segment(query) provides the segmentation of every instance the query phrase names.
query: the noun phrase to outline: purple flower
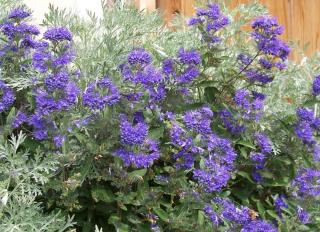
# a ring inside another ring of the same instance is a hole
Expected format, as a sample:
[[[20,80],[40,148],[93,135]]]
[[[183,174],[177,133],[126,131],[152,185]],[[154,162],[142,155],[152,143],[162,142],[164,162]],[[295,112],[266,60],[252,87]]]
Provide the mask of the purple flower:
[[[82,99],[84,107],[85,106],[87,106],[93,110],[101,110],[107,105],[111,106],[118,102],[120,99],[120,94],[118,90],[113,84],[108,77],[104,77],[103,79],[91,83],[85,91],[83,95],[83,99]]]
[[[155,160],[157,160],[160,156],[158,145],[155,141],[150,140],[146,140],[142,143],[140,145],[139,143],[141,152],[135,152],[122,148],[118,149],[115,153],[114,155],[120,157],[123,161],[125,166],[127,166],[127,167],[131,165],[135,166],[137,168],[147,168],[151,166]]]
[[[273,78],[268,76],[269,75],[265,74],[258,70],[254,69],[247,69],[245,72],[245,73],[247,77],[250,82],[259,82],[263,84],[266,84],[272,82]]]
[[[242,225],[244,225],[250,222],[251,220],[249,212],[249,208],[243,206],[239,207],[236,207],[233,202],[232,202],[228,199],[219,198],[215,198],[214,201],[215,202],[222,208],[221,214],[221,218],[223,218],[235,223]]]
[[[192,152],[188,151],[185,151],[183,148],[182,150],[174,154],[173,157],[175,160],[176,161],[175,166],[178,169],[191,169],[193,167],[195,159],[194,158]]]
[[[295,132],[297,136],[303,143],[308,144],[313,144],[315,142],[313,136],[313,131],[309,123],[302,121],[303,122],[298,122],[295,127]]]
[[[261,133],[255,133],[254,138],[257,145],[260,149],[262,153],[267,154],[272,152],[272,145],[270,140],[265,134]]]
[[[259,164],[263,164],[265,160],[266,157],[265,156],[263,153],[259,153],[253,152],[250,154],[250,159],[255,162]]]
[[[18,112],[12,124],[12,126],[15,130],[17,128],[24,123],[28,121],[28,117],[24,112],[18,111]]]
[[[25,23],[22,23],[18,24],[15,28],[15,30],[16,32],[21,34],[22,35],[30,34],[32,35],[36,35],[40,34],[40,31],[36,26]]]
[[[253,20],[252,27],[254,30],[251,36],[256,40],[258,48],[261,51],[266,55],[271,55],[275,57],[279,58],[283,61],[287,59],[290,52],[289,46],[284,42],[276,38],[283,33],[284,29],[277,22],[276,18],[268,16],[263,16]]]
[[[189,65],[181,74],[176,77],[177,82],[182,84],[186,84],[191,82],[200,75],[199,69],[195,66],[193,65]]]
[[[195,18],[191,18],[189,21],[189,25],[191,26],[193,25],[204,24],[207,32],[209,33],[213,33],[223,28],[230,23],[230,22],[229,18],[222,14],[220,8],[218,4],[208,4],[206,9],[201,8],[197,9],[196,13],[197,17]]]
[[[193,173],[193,178],[198,181],[200,185],[206,192],[211,193],[217,191],[221,191],[222,188],[226,186],[228,182],[231,177],[231,173],[227,167],[216,162],[214,158],[210,155],[209,158],[205,160],[205,170],[199,169],[194,170]]]
[[[250,102],[248,98],[249,98],[250,92],[248,90],[240,89],[241,90],[237,90],[234,97],[234,101],[238,107],[240,107],[246,110],[249,110],[250,108]]]
[[[8,86],[1,80],[0,81],[0,113],[4,111],[9,109],[11,107],[15,100],[15,97],[12,89]]]
[[[57,42],[66,40],[71,41],[72,39],[72,35],[70,31],[67,28],[63,27],[55,27],[47,30],[43,35],[46,40],[51,40],[49,41]]]
[[[313,110],[312,110],[308,108],[298,108],[297,111],[297,115],[300,121],[304,121],[308,123],[313,123],[314,119],[315,119]]]
[[[297,211],[296,209],[297,215],[297,216],[299,220],[302,224],[308,224],[310,221],[310,216],[308,212],[299,206],[297,206]]]
[[[237,58],[241,63],[245,65],[249,65],[252,61],[252,57],[251,56],[247,54],[242,53],[240,54],[239,54]]]
[[[241,232],[278,232],[278,230],[271,224],[263,220],[253,220],[244,226],[241,230]]]
[[[170,132],[170,136],[172,143],[178,146],[183,147],[190,145],[191,141],[192,143],[192,138],[188,137],[186,132],[183,128],[176,124],[173,124],[171,129]]]
[[[169,75],[174,73],[175,72],[174,67],[174,61],[171,59],[165,59],[162,63],[162,71],[165,75]]]
[[[284,208],[288,208],[288,206],[286,202],[284,201],[285,197],[282,195],[280,196],[278,196],[274,202],[274,206],[276,211],[280,218],[281,216],[282,218],[282,209]]]
[[[11,19],[23,19],[28,17],[32,14],[25,9],[21,7],[20,7],[18,8],[17,8],[11,11],[9,14],[8,18]]]
[[[312,89],[312,93],[315,97],[316,96],[320,94],[320,75],[318,76],[316,76],[313,82]]]
[[[148,132],[148,125],[143,121],[139,122],[134,125],[130,123],[125,115],[121,115],[120,118],[120,131],[121,143],[125,145],[139,145],[143,144],[147,136]]]
[[[188,129],[193,130],[198,133],[205,134],[211,134],[211,128],[210,123],[211,125],[211,120],[213,117],[213,113],[210,108],[206,107],[204,107],[199,109],[186,112],[183,117],[183,120],[185,124]]]
[[[45,47],[40,47],[34,52],[32,60],[33,66],[36,69],[43,73],[47,72],[49,67],[49,64],[52,58],[52,55],[47,51]]]
[[[237,155],[231,143],[228,139],[221,138],[216,135],[212,134],[207,136],[208,139],[207,144],[209,153],[215,161],[221,164],[226,166],[227,169],[231,170],[233,167],[233,163],[237,156]]]
[[[221,120],[223,125],[231,134],[236,135],[243,133],[246,129],[247,128],[243,125],[239,124],[238,120],[236,119],[235,118],[229,110],[225,109],[221,110],[220,110],[218,114]]]
[[[67,86],[69,79],[69,74],[65,71],[60,71],[60,72],[53,74],[51,74],[44,80],[45,84],[49,91],[51,91],[51,92],[57,89],[63,89]]]
[[[192,64],[196,65],[200,64],[201,60],[200,54],[195,50],[190,50],[188,51],[183,48],[180,48],[178,52],[178,57],[179,61],[183,64]]]
[[[131,65],[138,65],[136,64],[143,65],[147,65],[151,63],[152,62],[152,58],[151,54],[146,51],[142,48],[137,48],[133,50],[129,53],[129,54],[127,58],[128,63]]]
[[[53,139],[55,146],[58,148],[62,147],[65,140],[65,136],[61,135],[56,135]]]
[[[313,169],[304,168],[299,170],[295,178],[292,183],[292,185],[295,189],[294,193],[298,195],[298,196],[305,197],[311,196],[312,197],[316,197],[320,196],[320,171]]]
[[[218,226],[221,221],[221,220],[218,215],[213,209],[210,205],[207,204],[204,208],[204,210],[203,208],[205,214],[210,220],[214,226]]]

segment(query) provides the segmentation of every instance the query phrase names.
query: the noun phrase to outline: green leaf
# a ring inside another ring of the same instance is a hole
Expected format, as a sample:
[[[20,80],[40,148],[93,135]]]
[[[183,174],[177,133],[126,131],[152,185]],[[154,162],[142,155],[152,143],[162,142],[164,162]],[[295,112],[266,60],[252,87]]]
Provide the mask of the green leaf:
[[[276,219],[279,219],[278,215],[272,210],[267,210],[266,212],[272,217]]]
[[[199,225],[203,225],[204,224],[205,216],[203,211],[199,210],[198,213],[198,223]]]
[[[155,208],[153,209],[155,213],[159,216],[159,218],[166,222],[169,222],[169,218],[170,218],[167,212],[166,213],[163,209],[159,208]]]
[[[147,169],[139,169],[141,170],[136,170],[129,173],[128,176],[130,179],[139,179],[143,180],[143,176],[147,173]]]
[[[263,219],[265,216],[265,209],[263,205],[259,200],[257,203],[257,208],[259,213],[262,217]]]
[[[246,141],[241,140],[235,143],[238,145],[242,145],[249,148],[254,149],[256,149],[256,147],[254,146],[255,145],[247,141]]]
[[[238,171],[237,173],[238,175],[243,177],[248,180],[252,183],[255,183],[251,178],[250,174],[246,172],[242,171]]]
[[[163,137],[164,131],[164,127],[158,127],[160,128],[155,128],[151,129],[149,133],[149,137],[152,139],[157,140]]]
[[[105,189],[101,187],[97,187],[93,189],[92,189],[91,193],[92,197],[96,202],[100,201],[107,202],[111,202],[115,201],[115,197],[113,193],[110,189]]]

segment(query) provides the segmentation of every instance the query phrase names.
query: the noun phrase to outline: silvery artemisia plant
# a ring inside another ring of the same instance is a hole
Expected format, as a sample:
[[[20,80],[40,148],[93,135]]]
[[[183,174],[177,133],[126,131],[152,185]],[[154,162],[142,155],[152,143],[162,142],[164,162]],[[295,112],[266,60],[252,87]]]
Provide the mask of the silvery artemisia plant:
[[[127,46],[119,48],[115,43],[113,49],[103,41],[97,48],[97,53],[88,64],[83,50],[92,48],[93,44],[87,45],[88,38],[77,31],[73,34],[68,28],[56,25],[57,21],[48,27],[42,35],[36,27],[24,22],[31,14],[23,8],[14,9],[0,26],[5,41],[0,50],[1,70],[4,77],[10,77],[10,73],[24,73],[31,85],[19,89],[10,78],[0,79],[0,116],[7,120],[13,133],[25,131],[29,140],[25,147],[35,151],[34,145],[47,154],[54,154],[59,164],[53,171],[53,181],[44,186],[42,201],[48,213],[55,206],[75,216],[78,230],[93,230],[95,224],[107,231],[213,231],[270,232],[318,228],[315,215],[308,212],[314,199],[320,195],[318,166],[320,150],[317,139],[319,120],[316,111],[302,106],[297,111],[297,122],[284,122],[287,136],[291,138],[283,141],[286,145],[278,152],[274,138],[280,122],[265,114],[266,90],[280,73],[286,73],[287,61],[290,50],[289,46],[278,38],[284,30],[272,16],[260,16],[253,19],[248,48],[234,51],[232,45],[237,48],[240,41],[229,39],[242,31],[231,32],[228,28],[233,26],[234,20],[216,4],[209,4],[204,8],[197,9],[196,15],[188,21],[189,28],[185,35],[186,44],[196,44],[195,49],[181,43],[173,48],[175,55],[170,55],[145,42],[128,36],[126,30],[119,30],[116,38],[128,40]],[[320,92],[319,77],[313,83],[311,94],[315,102]],[[104,45],[108,47],[106,57],[113,57],[122,61],[112,66],[113,61],[105,61],[99,56],[105,52]],[[169,41],[180,32],[166,32],[161,35]],[[106,25],[104,34],[108,39],[115,31]],[[129,16],[138,12],[128,8],[121,8]],[[303,151],[303,159],[292,155]],[[79,57],[74,47],[78,47],[82,53]],[[161,45],[166,42],[152,38]]]

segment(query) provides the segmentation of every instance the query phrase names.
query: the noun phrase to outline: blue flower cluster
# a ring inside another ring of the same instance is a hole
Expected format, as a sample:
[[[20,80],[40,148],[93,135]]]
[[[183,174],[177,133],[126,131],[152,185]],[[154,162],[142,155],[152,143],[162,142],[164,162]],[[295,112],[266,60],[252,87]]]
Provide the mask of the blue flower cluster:
[[[265,134],[261,133],[255,133],[254,136],[254,140],[259,150],[258,152],[251,152],[250,154],[250,158],[255,164],[252,174],[254,180],[259,183],[263,180],[261,175],[258,170],[263,170],[265,166],[265,161],[267,157],[267,155],[271,153],[272,151],[272,144],[270,140]]]
[[[312,197],[316,197],[320,196],[320,171],[316,169],[306,168],[301,168],[298,172],[293,182],[292,181],[292,185],[294,189],[294,195],[301,198]]]
[[[287,203],[285,201],[285,197],[282,195],[281,195],[277,197],[274,202],[274,206],[276,211],[280,218],[282,217],[282,212],[283,208],[287,208],[289,207]]]
[[[286,68],[285,62],[289,56],[290,50],[289,46],[283,41],[278,38],[283,32],[283,27],[277,22],[276,18],[268,16],[263,16],[255,19],[252,24],[253,31],[251,35],[256,42],[258,51],[256,55],[252,56],[248,54],[241,54],[237,57],[240,63],[240,69],[246,76],[249,82],[257,82],[261,84],[266,84],[272,82],[274,78],[270,74],[270,70],[276,69],[281,70]]]
[[[111,106],[112,105],[116,103],[120,100],[120,94],[118,90],[113,84],[107,76],[102,79],[94,82],[90,84],[89,85],[83,94],[82,99],[83,105],[88,107],[93,110],[101,110],[107,105]]]
[[[200,75],[199,67],[198,67],[201,62],[201,58],[199,53],[197,51],[193,50],[186,50],[182,48],[180,48],[178,52],[177,57],[176,59],[172,59],[170,58],[163,61],[163,63],[162,70],[165,76],[166,80],[174,84],[188,84],[190,83],[196,78]]]
[[[120,115],[120,141],[123,147],[117,150],[114,155],[120,157],[123,161],[126,167],[132,165],[138,168],[146,168],[152,165],[154,161],[160,157],[159,147],[157,142],[148,138],[148,125],[144,121],[144,117],[137,117],[136,123],[129,122],[126,115]]]
[[[12,89],[6,85],[4,81],[0,80],[0,113],[4,111],[9,109],[12,105],[14,103],[15,97]]]
[[[229,109],[220,109],[217,115],[221,121],[223,125],[231,134],[236,135],[240,134],[246,131],[246,127],[245,124],[249,124],[253,122],[258,122],[263,115],[265,95],[254,91],[250,91],[243,89],[238,89],[235,93],[233,98],[234,106],[233,112]]]
[[[35,36],[40,34],[39,29],[35,26],[22,21],[31,15],[29,11],[28,11],[23,8],[17,8],[10,12],[8,18],[4,20],[4,22],[0,24],[0,32],[6,37],[5,42],[3,47],[0,46],[0,64],[6,61],[11,62],[18,62],[18,57],[26,57],[29,53],[30,49],[36,48],[43,45],[42,43],[36,40]]]
[[[213,201],[216,205],[217,210],[214,210],[212,206],[208,204],[204,207],[205,214],[216,227],[219,225],[223,224],[228,221],[234,224],[231,226],[238,226],[242,227],[241,232],[275,232],[278,230],[272,225],[267,222],[262,220],[258,220],[251,218],[250,209],[246,207],[242,206],[238,207],[232,202],[228,199],[218,198],[214,198]]]
[[[320,118],[315,116],[315,112],[311,109],[307,108],[299,108],[298,107],[297,112],[298,121],[295,126],[295,132],[298,138],[306,145],[307,149],[311,152],[313,152],[313,158],[315,162],[319,162],[320,160],[320,146],[317,142],[314,135],[315,134],[320,130]]]
[[[222,13],[218,4],[209,4],[208,3],[207,8],[201,8],[197,9],[196,13],[196,17],[190,19],[188,23],[189,26],[193,26],[195,25],[199,27],[202,32],[202,37],[203,41],[207,43],[210,47],[218,42],[220,42],[220,38],[217,36],[217,32],[225,27],[230,23],[230,19]]]

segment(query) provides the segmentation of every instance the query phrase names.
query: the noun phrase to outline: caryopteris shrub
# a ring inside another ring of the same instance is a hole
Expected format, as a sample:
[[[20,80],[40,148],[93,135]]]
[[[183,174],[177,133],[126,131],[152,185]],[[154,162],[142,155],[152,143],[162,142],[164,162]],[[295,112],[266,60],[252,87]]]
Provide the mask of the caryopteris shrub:
[[[1,12],[0,37],[0,170],[1,202],[0,221],[1,231],[138,231],[237,231],[241,232],[320,231],[319,201],[320,191],[320,146],[319,141],[320,121],[318,106],[320,90],[319,61],[316,57],[298,64],[288,60],[291,49],[287,43],[279,38],[285,30],[275,18],[266,14],[261,6],[252,4],[229,10],[222,4],[211,3],[197,10],[195,16],[187,21],[188,27],[177,23],[175,32],[164,27],[158,13],[145,14],[129,6],[120,3],[112,5],[103,4],[103,14],[100,18],[91,13],[87,19],[51,6],[41,29],[28,22],[32,12],[22,6]],[[243,25],[251,25],[251,30],[243,30]]]

